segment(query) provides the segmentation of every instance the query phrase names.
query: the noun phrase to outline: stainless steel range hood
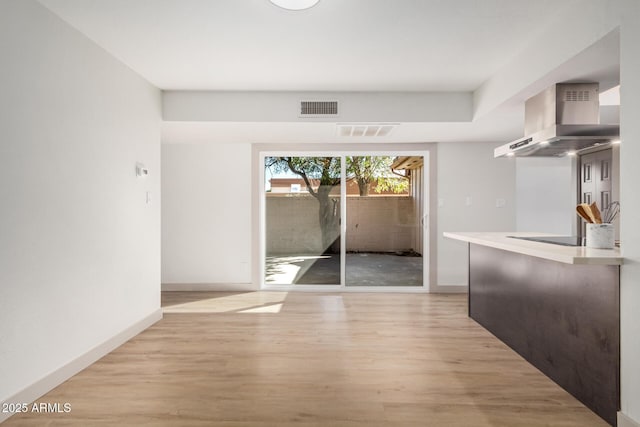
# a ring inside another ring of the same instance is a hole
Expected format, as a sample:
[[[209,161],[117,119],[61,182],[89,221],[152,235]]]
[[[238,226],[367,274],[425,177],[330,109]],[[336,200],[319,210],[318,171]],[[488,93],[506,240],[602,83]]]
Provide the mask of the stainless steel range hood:
[[[556,157],[574,154],[584,150],[607,145],[619,138],[619,125],[599,125],[599,83],[586,83],[584,84],[557,84],[529,99],[525,103],[525,137],[496,148],[494,152],[494,157],[512,156],[521,157]]]

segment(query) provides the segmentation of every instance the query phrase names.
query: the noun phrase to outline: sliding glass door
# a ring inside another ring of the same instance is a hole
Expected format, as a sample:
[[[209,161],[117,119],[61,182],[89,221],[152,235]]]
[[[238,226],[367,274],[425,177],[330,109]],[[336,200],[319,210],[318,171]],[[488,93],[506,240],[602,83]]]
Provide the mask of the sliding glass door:
[[[423,273],[421,207],[423,201],[420,182],[422,178],[420,171],[423,167],[423,157],[361,156],[350,156],[346,158],[347,170],[347,187],[346,206],[347,210],[346,245],[346,286],[423,286]]]
[[[329,156],[321,157],[271,156],[265,158],[265,225],[266,237],[265,284],[292,285],[303,284],[312,285],[341,285],[341,253],[340,208],[342,177],[341,170],[341,158]]]
[[[363,153],[320,155],[290,155],[275,153],[277,155],[263,155],[264,189],[262,204],[264,285],[269,286],[297,287],[302,286],[377,288],[394,287],[423,287],[425,282],[424,221],[427,206],[424,188],[424,156],[406,156]]]

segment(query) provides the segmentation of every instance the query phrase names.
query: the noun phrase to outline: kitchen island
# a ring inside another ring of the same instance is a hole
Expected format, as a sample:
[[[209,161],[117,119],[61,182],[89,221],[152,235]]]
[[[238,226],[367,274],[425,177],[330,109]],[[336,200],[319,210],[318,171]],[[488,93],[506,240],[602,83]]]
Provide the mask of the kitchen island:
[[[619,249],[598,249],[558,245],[516,239],[508,236],[543,236],[539,233],[446,232],[443,236],[469,243],[469,316],[488,330],[562,387],[612,425],[616,425],[616,415],[619,408],[620,323],[619,318],[619,268],[623,260]]]

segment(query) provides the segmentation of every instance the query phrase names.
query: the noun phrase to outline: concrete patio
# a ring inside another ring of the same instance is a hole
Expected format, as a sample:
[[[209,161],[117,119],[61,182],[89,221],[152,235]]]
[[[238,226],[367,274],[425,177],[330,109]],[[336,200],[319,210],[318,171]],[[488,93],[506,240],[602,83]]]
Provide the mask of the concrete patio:
[[[423,257],[392,253],[346,253],[346,286],[422,286],[423,270]],[[292,284],[309,285],[313,284],[332,285],[340,285],[340,256],[336,254],[312,255],[287,255],[267,256],[265,284]]]

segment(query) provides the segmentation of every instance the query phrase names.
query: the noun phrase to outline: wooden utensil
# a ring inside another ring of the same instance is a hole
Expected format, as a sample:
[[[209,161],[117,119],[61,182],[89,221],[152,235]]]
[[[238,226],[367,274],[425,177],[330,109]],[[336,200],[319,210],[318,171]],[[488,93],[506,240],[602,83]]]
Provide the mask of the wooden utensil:
[[[594,218],[594,222],[597,224],[602,224],[602,219],[600,211],[597,206],[595,202],[593,202],[590,206],[590,210]]]
[[[592,223],[597,223],[596,215],[592,207],[592,205],[596,208],[597,210],[597,207],[595,207],[595,203],[594,203],[591,205],[587,204],[582,204],[584,205],[584,209],[586,213],[589,217],[590,218]]]
[[[589,223],[593,223],[592,219],[591,218],[587,212],[586,208],[589,208],[589,206],[590,205],[582,203],[584,204],[579,204],[576,208],[578,215],[582,217],[585,221]]]
[[[585,212],[590,219],[591,223],[596,223],[596,219],[594,214],[591,208],[591,205],[584,203],[580,205],[584,206],[583,207]]]

